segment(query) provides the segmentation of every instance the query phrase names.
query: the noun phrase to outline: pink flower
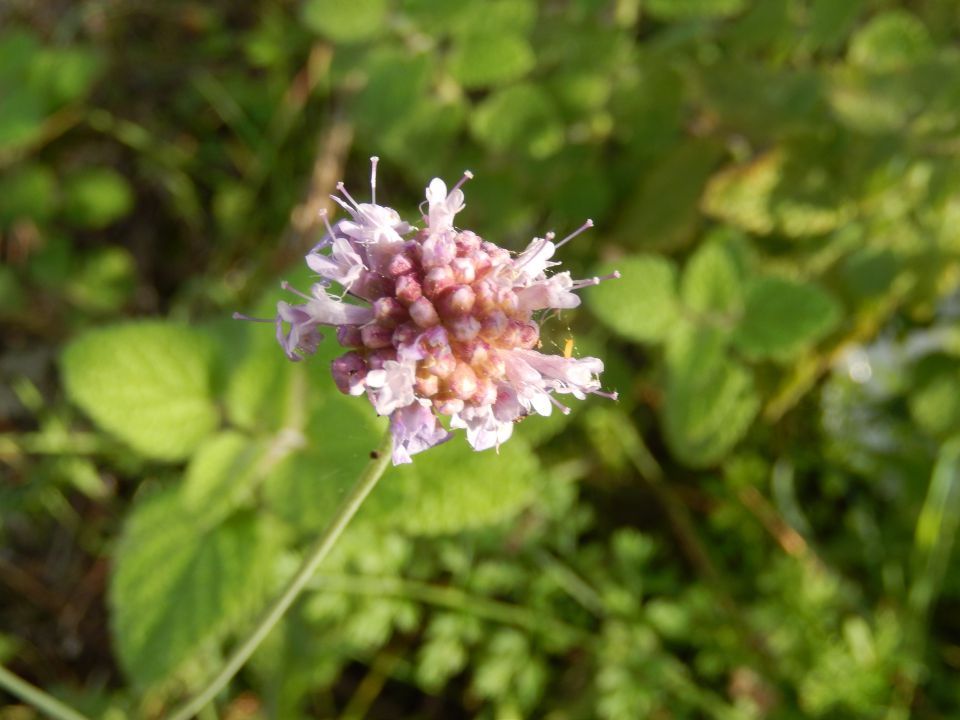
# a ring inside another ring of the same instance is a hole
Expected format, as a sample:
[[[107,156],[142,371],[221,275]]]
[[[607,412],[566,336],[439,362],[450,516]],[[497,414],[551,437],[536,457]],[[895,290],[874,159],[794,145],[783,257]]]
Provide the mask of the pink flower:
[[[449,193],[443,180],[433,179],[427,187],[423,230],[404,222],[395,210],[376,204],[376,157],[371,165],[372,202],[358,204],[340,183],[334,199],[351,217],[327,228],[329,236],[305,258],[321,279],[301,306],[280,302],[276,321],[279,343],[293,361],[314,353],[321,339],[320,326],[335,326],[338,341],[350,351],[333,362],[332,371],[337,388],[349,395],[366,394],[378,414],[390,416],[394,464],[411,462],[411,456],[451,438],[439,420],[447,416],[450,429],[465,429],[468,443],[477,451],[499,446],[509,438],[516,421],[529,414],[549,415],[555,409],[570,412],[555,396],[570,395],[581,400],[591,393],[615,399],[616,393],[601,392],[602,361],[596,358],[571,358],[540,353],[538,312],[578,307],[580,289],[620,275],[574,281],[567,272],[548,275],[556,251],[592,225],[591,220],[556,244],[552,233],[536,239],[517,257],[469,231],[454,228],[454,218],[465,207],[462,186],[472,176],[468,171]],[[335,282],[349,299],[336,298],[326,291]]]

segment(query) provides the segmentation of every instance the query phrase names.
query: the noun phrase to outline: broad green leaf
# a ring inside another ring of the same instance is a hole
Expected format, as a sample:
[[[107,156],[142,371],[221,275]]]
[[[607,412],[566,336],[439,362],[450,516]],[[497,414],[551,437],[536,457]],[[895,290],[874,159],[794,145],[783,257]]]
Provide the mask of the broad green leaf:
[[[434,58],[426,53],[414,55],[390,49],[374,53],[367,62],[368,82],[358,95],[353,113],[360,128],[378,138],[380,133],[390,133],[396,124],[402,121],[409,109],[421,101],[428,92],[428,86]]]
[[[865,4],[864,0],[847,0],[840,2],[833,0],[813,0],[810,9],[810,25],[809,30],[804,39],[809,43],[812,49],[826,48],[832,50],[840,46],[847,35],[854,26]]]
[[[852,63],[879,72],[896,70],[930,58],[933,53],[933,45],[927,28],[918,18],[905,10],[897,9],[875,16],[855,34],[850,43],[849,58]]]
[[[0,150],[26,145],[39,134],[45,115],[43,100],[32,88],[22,84],[15,84],[8,87],[0,86],[0,90],[3,94],[3,101],[0,105]]]
[[[310,30],[339,42],[353,42],[370,39],[378,35],[385,26],[388,8],[386,0],[352,0],[348,3],[341,0],[308,0],[303,7],[303,21]]]
[[[462,431],[456,431],[453,440],[413,457],[413,464],[391,469],[362,512],[366,521],[399,527],[411,534],[428,535],[455,533],[507,520],[529,505],[535,499],[540,476],[540,468],[537,459],[523,438],[514,435],[497,450],[478,452],[469,447]],[[540,417],[534,416],[522,422],[537,422]]]
[[[122,247],[109,246],[90,251],[82,257],[79,268],[72,274],[67,285],[66,293],[70,300],[85,309],[94,312],[109,312],[119,310],[134,292],[136,280],[136,269],[134,260],[129,251]]]
[[[745,165],[736,165],[717,172],[710,180],[702,199],[702,209],[706,214],[749,232],[767,235],[775,229],[775,219],[769,206],[770,197],[782,178],[782,156],[778,153],[769,153]]]
[[[219,419],[210,391],[213,352],[206,337],[186,327],[164,322],[144,322],[111,326],[87,332],[72,342],[63,353],[62,365],[65,387],[70,398],[94,420],[97,425],[121,439],[146,457],[164,460],[179,460],[187,457],[215,428]]]
[[[238,515],[208,530],[201,530],[193,514],[183,507],[178,489],[172,488],[137,502],[128,518],[117,552],[109,591],[113,632],[120,663],[138,686],[148,686],[167,679],[210,642],[217,642],[255,612],[265,593],[276,548],[273,537],[264,523],[252,514]]]
[[[325,367],[312,369],[324,374],[323,382],[312,385],[309,390],[320,404],[306,430],[306,448],[282,460],[264,480],[264,497],[275,513],[299,529],[315,532],[324,527],[359,474],[370,460],[370,452],[376,449],[387,422],[377,416],[366,398],[341,396],[334,387]],[[393,481],[393,471],[388,469],[387,474],[375,493],[383,492],[383,485]]]
[[[718,239],[709,241],[700,246],[687,263],[683,273],[681,285],[681,296],[686,306],[695,311],[706,316],[734,316],[739,313],[743,302],[743,277],[736,258],[724,242]]]
[[[41,221],[49,218],[54,212],[57,200],[56,193],[57,188],[55,174],[47,167],[36,164],[27,164],[0,177],[0,225],[21,218],[28,218]]]
[[[254,487],[263,457],[267,450],[266,442],[235,431],[224,431],[207,439],[197,450],[187,466],[182,491],[182,504],[185,510],[200,518],[205,526],[212,525],[228,515],[248,499]]]
[[[42,92],[46,100],[48,109],[52,110],[61,105],[81,98],[89,92],[104,65],[97,53],[90,48],[76,47],[46,47],[38,54],[30,68],[30,82]]]
[[[722,153],[722,148],[715,143],[700,141],[688,141],[672,149],[653,167],[643,181],[636,196],[631,201],[616,233],[628,246],[662,250],[685,246],[692,238],[698,226],[700,197],[715,166]]]
[[[787,361],[831,332],[841,320],[841,308],[831,296],[815,284],[798,282],[776,277],[756,278],[748,287],[743,315],[734,335],[734,344],[749,358]]]
[[[658,18],[668,20],[677,20],[695,18],[705,18],[726,17],[737,14],[747,7],[747,0],[647,0],[644,6],[651,15]]]
[[[491,150],[499,152],[517,150],[536,158],[545,158],[555,153],[563,144],[563,129],[552,100],[540,87],[530,84],[519,84],[500,90],[486,98],[476,109],[473,115],[471,128],[477,139]]]
[[[64,212],[69,220],[82,227],[103,228],[129,213],[133,206],[134,199],[132,190],[124,177],[112,169],[104,168],[88,168],[69,177],[65,184]]]
[[[678,328],[671,337],[667,349],[667,386],[663,420],[667,442],[674,455],[685,464],[695,468],[719,463],[747,432],[759,408],[759,400],[750,372],[727,355],[723,333],[716,329],[689,326]]]
[[[525,37],[512,33],[478,33],[464,36],[456,41],[448,59],[450,73],[464,88],[474,88],[501,85],[523,77],[535,65],[535,57],[533,51]]]
[[[675,265],[668,259],[652,255],[635,255],[604,265],[596,274],[605,274],[615,269],[621,273],[620,279],[606,281],[589,291],[587,302],[594,314],[606,325],[624,337],[639,342],[659,341],[665,338],[678,318],[677,273]]]
[[[295,373],[322,372],[321,368],[309,368],[292,363],[286,356],[276,341],[274,333],[266,332],[264,327],[254,325],[223,340],[231,355],[226,358],[230,364],[225,389],[225,409],[229,421],[236,426],[255,433],[261,433],[278,430],[286,424],[291,402],[302,399],[302,388],[298,399],[292,397]]]

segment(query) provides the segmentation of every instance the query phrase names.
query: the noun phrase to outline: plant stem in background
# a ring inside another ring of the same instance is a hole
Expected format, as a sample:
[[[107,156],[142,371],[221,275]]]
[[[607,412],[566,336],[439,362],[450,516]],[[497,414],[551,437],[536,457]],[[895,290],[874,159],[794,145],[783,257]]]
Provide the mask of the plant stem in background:
[[[14,696],[19,698],[39,711],[56,720],[88,720],[85,716],[12,673],[0,665],[0,687]]]
[[[259,645],[277,624],[305,587],[381,477],[391,457],[392,447],[392,438],[388,430],[384,436],[379,446],[327,528],[306,552],[300,567],[281,594],[266,611],[251,633],[232,653],[221,670],[200,692],[169,716],[169,720],[189,720],[221,692],[252,655]]]

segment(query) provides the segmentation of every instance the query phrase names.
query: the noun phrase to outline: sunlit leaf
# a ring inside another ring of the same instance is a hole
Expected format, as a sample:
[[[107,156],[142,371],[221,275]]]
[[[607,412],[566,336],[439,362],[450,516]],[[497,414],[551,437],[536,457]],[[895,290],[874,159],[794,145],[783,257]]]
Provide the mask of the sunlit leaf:
[[[211,396],[212,350],[207,338],[195,331],[172,323],[144,322],[111,326],[87,332],[72,342],[64,352],[62,360],[63,378],[69,397],[91,417],[97,425],[121,439],[146,457],[168,460],[184,459],[216,427],[219,417]]]
[[[832,331],[841,320],[841,308],[831,296],[814,284],[798,282],[776,277],[756,278],[748,287],[743,317],[734,335],[734,341],[738,349],[750,358],[770,358],[782,361],[788,360]]]
[[[678,313],[677,282],[677,270],[673,263],[665,258],[652,255],[635,255],[606,265],[598,270],[598,274],[619,270],[622,278],[603,282],[589,292],[587,303],[594,313],[603,323],[626,338],[640,342],[656,341],[664,339],[676,321]]]
[[[238,515],[205,531],[196,517],[185,509],[175,488],[137,502],[127,521],[117,552],[110,587],[113,631],[119,658],[126,672],[138,685],[147,686],[166,679],[208,643],[220,639],[259,606],[270,577],[269,567],[277,547],[265,524],[254,515]]]

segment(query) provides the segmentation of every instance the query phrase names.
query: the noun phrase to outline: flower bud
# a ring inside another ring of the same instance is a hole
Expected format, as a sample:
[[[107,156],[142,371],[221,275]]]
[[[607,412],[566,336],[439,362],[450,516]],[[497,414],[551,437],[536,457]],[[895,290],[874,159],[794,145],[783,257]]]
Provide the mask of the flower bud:
[[[474,339],[478,336],[481,325],[479,320],[472,316],[466,315],[455,319],[448,324],[448,328],[452,337],[461,342],[466,342]]]
[[[509,324],[509,320],[503,312],[499,310],[495,310],[483,316],[481,323],[480,336],[486,340],[491,341],[495,340],[501,336],[507,328]]]
[[[455,283],[452,269],[447,265],[432,268],[426,275],[423,284],[423,292],[432,298]]]
[[[402,251],[395,254],[389,263],[387,269],[388,274],[393,277],[398,277],[413,271],[416,267],[415,262],[408,252]]]
[[[331,370],[334,381],[337,387],[343,394],[358,395],[363,392],[363,380],[367,372],[367,365],[363,358],[356,352],[349,352],[331,361]]]
[[[473,283],[476,277],[476,270],[474,264],[470,259],[463,257],[457,257],[449,263],[454,274],[454,278],[457,283],[464,284],[468,284]]]
[[[414,322],[421,327],[427,328],[439,324],[439,317],[432,303],[425,297],[421,297],[411,304],[409,308],[409,313]]]
[[[448,318],[464,315],[470,312],[474,306],[475,298],[475,294],[472,288],[468,285],[460,285],[449,288],[441,295],[437,303],[437,308],[440,314]]]
[[[477,389],[477,378],[476,374],[471,366],[464,362],[458,362],[454,371],[447,380],[447,384],[450,392],[455,396],[463,400],[469,399],[473,396]]]
[[[409,305],[414,302],[422,296],[422,288],[418,279],[412,274],[402,275],[396,279],[395,292],[396,297],[402,304]]]
[[[407,318],[407,311],[399,301],[393,297],[387,296],[376,299],[372,305],[375,319],[380,323],[386,326],[392,327],[403,321]]]
[[[360,330],[356,325],[341,325],[337,327],[337,340],[341,346],[354,348],[363,346],[363,342]]]
[[[448,265],[456,256],[457,248],[452,234],[447,232],[439,232],[430,235],[421,245],[421,263],[426,268],[434,268]]]
[[[371,349],[386,348],[392,346],[392,338],[393,332],[392,328],[387,327],[377,324],[367,324],[360,329],[361,336],[364,346]]]

